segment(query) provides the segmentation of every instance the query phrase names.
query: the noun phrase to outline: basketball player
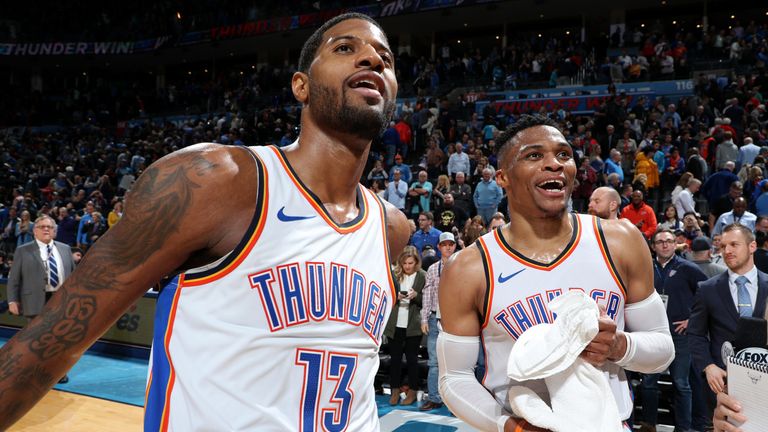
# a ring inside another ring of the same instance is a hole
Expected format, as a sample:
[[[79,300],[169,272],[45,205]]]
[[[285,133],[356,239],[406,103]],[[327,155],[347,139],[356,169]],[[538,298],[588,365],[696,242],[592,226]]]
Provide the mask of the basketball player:
[[[572,191],[576,169],[571,148],[555,122],[545,117],[525,115],[500,137],[498,181],[509,198],[510,223],[483,236],[471,247],[464,249],[444,270],[439,293],[443,330],[438,341],[438,358],[446,360],[440,364],[440,391],[444,401],[457,416],[478,429],[485,431],[542,430],[515,416],[507,399],[507,389],[513,384],[506,374],[508,356],[517,338],[531,326],[554,320],[546,305],[551,299],[570,290],[581,290],[593,298],[603,311],[599,324],[600,332],[581,355],[583,359],[604,370],[624,419],[629,417],[633,406],[623,368],[649,373],[663,371],[672,360],[674,352],[663,303],[654,289],[650,253],[641,233],[624,220],[602,220],[593,216],[567,213],[566,205]],[[474,379],[473,370],[479,349],[483,349],[486,357],[486,371],[481,383]],[[543,381],[522,382],[548,401],[547,390]]]
[[[372,139],[380,134],[392,115],[397,89],[391,50],[382,28],[366,15],[348,14],[329,20],[307,40],[291,83],[294,95],[303,107],[298,141],[281,150],[273,147],[249,148],[200,144],[164,157],[148,169],[131,192],[124,217],[97,242],[43,313],[0,350],[0,430],[4,430],[25,413],[80,356],[129,306],[164,275],[178,274],[159,296],[144,425],[145,430],[371,431],[379,429],[373,386],[383,328],[395,299],[386,250],[399,254],[408,240],[406,218],[359,184]]]

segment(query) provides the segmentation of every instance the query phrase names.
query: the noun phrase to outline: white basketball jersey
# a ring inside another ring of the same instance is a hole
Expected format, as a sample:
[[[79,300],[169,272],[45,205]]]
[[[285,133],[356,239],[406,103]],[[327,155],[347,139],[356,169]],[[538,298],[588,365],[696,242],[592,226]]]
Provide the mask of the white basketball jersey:
[[[381,337],[395,297],[389,264],[384,206],[374,194],[359,185],[357,196],[359,217],[340,226],[333,221],[319,200],[299,179],[282,152],[274,147],[253,148],[258,169],[259,196],[253,222],[237,249],[213,264],[181,274],[159,295],[145,413],[145,431],[377,431],[379,423],[374,395],[374,378],[378,368]],[[238,194],[236,188],[221,193]]]
[[[525,330],[537,324],[553,322],[554,317],[547,307],[549,301],[569,290],[581,290],[606,308],[608,315],[616,322],[618,330],[624,329],[625,288],[608,252],[599,219],[591,216],[572,214],[572,223],[574,227],[573,235],[568,244],[558,257],[549,264],[540,263],[527,258],[512,248],[497,229],[482,236],[477,244],[480,248],[488,283],[484,319],[482,330],[482,342],[486,360],[486,370],[483,382],[501,404],[511,411],[506,390],[512,385],[525,385],[548,401],[548,393],[543,380],[535,380],[518,383],[508,378],[506,373],[508,357],[515,342]],[[622,369],[607,361],[603,368],[615,396],[622,419],[630,416],[633,404],[626,378]]]

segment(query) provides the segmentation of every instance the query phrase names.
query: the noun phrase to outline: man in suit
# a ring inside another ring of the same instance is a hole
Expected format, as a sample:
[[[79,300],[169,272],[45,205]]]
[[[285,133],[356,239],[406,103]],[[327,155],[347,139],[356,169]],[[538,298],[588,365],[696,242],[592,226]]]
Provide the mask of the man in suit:
[[[7,283],[7,293],[9,310],[12,315],[24,315],[29,322],[42,311],[44,305],[74,269],[75,265],[72,256],[70,246],[53,240],[56,234],[56,222],[49,216],[41,216],[35,220],[33,231],[35,240],[18,247],[14,255],[14,261],[10,271]],[[65,374],[60,383],[68,382],[68,378]]]
[[[740,224],[730,224],[723,229],[720,245],[724,262],[728,268],[727,272],[700,283],[694,302],[688,325],[688,333],[690,346],[696,371],[703,372],[712,392],[706,392],[710,415],[716,404],[716,394],[724,391],[726,372],[721,353],[722,342],[734,340],[739,316],[763,317],[765,311],[768,294],[768,274],[758,271],[754,264],[753,255],[757,247],[754,235],[750,229]]]

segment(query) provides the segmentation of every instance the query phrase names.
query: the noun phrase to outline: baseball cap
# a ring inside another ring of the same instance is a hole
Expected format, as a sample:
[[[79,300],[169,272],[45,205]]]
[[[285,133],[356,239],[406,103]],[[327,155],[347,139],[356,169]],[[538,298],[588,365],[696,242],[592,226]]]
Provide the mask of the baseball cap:
[[[695,252],[703,251],[711,249],[711,244],[709,238],[702,236],[700,236],[692,240],[691,246],[691,250]]]
[[[449,232],[444,232],[440,234],[438,244],[443,242],[446,241],[456,242],[453,233]]]

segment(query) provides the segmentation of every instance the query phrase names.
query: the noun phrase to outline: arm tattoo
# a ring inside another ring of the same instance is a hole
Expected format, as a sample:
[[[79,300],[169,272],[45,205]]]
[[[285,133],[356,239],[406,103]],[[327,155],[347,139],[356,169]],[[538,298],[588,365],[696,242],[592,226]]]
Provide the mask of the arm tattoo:
[[[0,381],[4,381],[10,377],[15,375],[18,369],[18,363],[21,356],[20,354],[13,354],[9,352],[4,352],[0,357]]]
[[[121,240],[98,242],[95,246],[84,258],[83,264],[73,276],[72,281],[87,290],[94,291],[106,289],[116,289],[117,278],[122,274],[133,269],[145,258],[161,247],[169,235],[177,231],[177,222],[187,211],[191,204],[193,190],[202,187],[190,177],[202,177],[219,166],[197,153],[180,154],[172,159],[162,172],[156,167],[152,167],[146,171],[130,194],[125,215],[119,224],[114,227],[112,234]]]
[[[43,323],[33,327],[29,327],[18,334],[19,340],[29,342],[29,350],[36,354],[41,360],[46,360],[60,354],[69,347],[84,340],[87,333],[89,322],[96,310],[96,296],[70,294],[65,292],[63,301],[55,308],[50,310],[42,316]]]

